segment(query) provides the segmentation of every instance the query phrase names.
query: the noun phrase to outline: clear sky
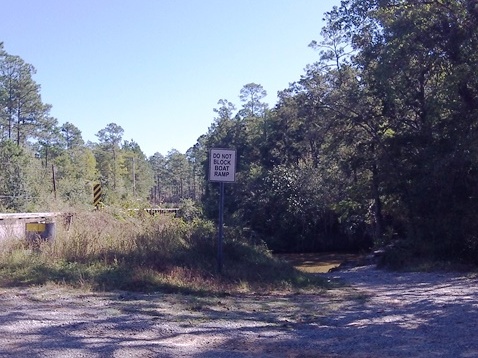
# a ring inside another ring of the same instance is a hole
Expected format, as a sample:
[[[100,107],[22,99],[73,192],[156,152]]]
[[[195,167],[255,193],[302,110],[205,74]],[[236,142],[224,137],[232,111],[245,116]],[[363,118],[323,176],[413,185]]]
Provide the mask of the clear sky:
[[[17,55],[38,69],[34,79],[40,85],[43,102],[53,105],[51,113],[60,123],[71,122],[81,130],[84,140],[97,142],[96,133],[110,123],[116,123],[124,129],[124,140],[135,140],[148,157],[157,152],[165,154],[173,148],[183,152],[195,144],[198,137],[206,132],[213,121],[218,99],[227,99],[240,108],[239,92],[245,84],[253,82],[262,85],[268,93],[266,100],[271,107],[275,105],[277,92],[288,87],[289,83],[299,80],[306,65],[316,61],[319,54],[307,46],[313,40],[320,40],[320,31],[323,25],[323,13],[340,4],[338,0],[69,0],[0,0],[3,16],[0,22],[0,40],[9,54]]]

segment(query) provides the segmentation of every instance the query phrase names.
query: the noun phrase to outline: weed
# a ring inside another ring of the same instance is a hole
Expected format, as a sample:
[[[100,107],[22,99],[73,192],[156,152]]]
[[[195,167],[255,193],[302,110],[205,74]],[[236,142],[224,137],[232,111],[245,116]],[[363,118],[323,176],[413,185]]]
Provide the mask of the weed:
[[[312,275],[298,271],[288,264],[272,256],[263,245],[252,245],[242,241],[238,235],[224,241],[224,270],[220,276],[216,271],[215,226],[210,222],[191,216],[185,220],[168,216],[134,215],[116,210],[112,212],[102,211],[76,213],[68,231],[59,225],[55,240],[42,243],[34,251],[18,240],[5,242],[0,253],[0,283],[7,285],[42,285],[50,283],[78,287],[87,290],[120,290],[150,292],[156,291],[193,294],[282,290],[291,291],[324,286],[323,282]]]

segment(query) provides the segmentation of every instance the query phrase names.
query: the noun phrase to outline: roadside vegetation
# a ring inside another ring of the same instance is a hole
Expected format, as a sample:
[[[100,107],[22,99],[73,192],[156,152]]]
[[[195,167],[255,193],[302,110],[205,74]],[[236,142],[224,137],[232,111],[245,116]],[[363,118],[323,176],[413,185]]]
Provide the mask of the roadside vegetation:
[[[152,216],[144,212],[135,213],[115,210],[76,213],[68,230],[59,224],[55,239],[47,242],[35,243],[17,240],[4,242],[0,255],[0,285],[6,286],[57,284],[88,290],[108,291],[113,290],[202,294],[217,294],[279,291],[283,292],[320,291],[326,286],[320,278],[298,271],[288,264],[272,256],[263,244],[254,244],[244,241],[240,234],[227,229],[224,245],[224,266],[221,273],[217,273],[215,244],[216,230],[212,222],[197,218],[191,221],[166,215]]]
[[[31,270],[34,283],[46,280],[46,270],[57,282],[82,283],[95,289],[124,288],[154,289],[160,287],[219,290],[271,288],[306,285],[306,277],[275,260],[266,249],[282,252],[366,251],[384,248],[383,266],[400,269],[435,261],[462,265],[478,265],[478,11],[476,0],[349,0],[325,13],[321,39],[308,45],[317,52],[317,62],[306,65],[304,74],[277,95],[277,101],[271,108],[266,91],[259,83],[247,83],[239,92],[238,103],[220,98],[207,131],[184,154],[176,150],[147,157],[135,140],[124,140],[124,129],[112,122],[97,132],[97,142],[85,142],[78,127],[72,123],[61,123],[50,115],[51,105],[41,102],[41,86],[34,81],[35,68],[0,45],[0,206],[2,212],[62,211],[61,207],[92,208],[92,187],[102,185],[101,205],[135,209],[144,205],[160,207],[184,205],[183,219],[136,217],[120,212],[78,213],[70,232],[60,233],[54,243],[32,250],[14,245],[2,254],[2,275],[12,282],[27,281],[25,270]],[[227,228],[223,276],[215,274],[214,222],[218,217],[219,185],[208,181],[208,157],[210,148],[235,148],[237,156],[236,181],[225,187],[224,218]],[[195,207],[202,215],[194,215]]]

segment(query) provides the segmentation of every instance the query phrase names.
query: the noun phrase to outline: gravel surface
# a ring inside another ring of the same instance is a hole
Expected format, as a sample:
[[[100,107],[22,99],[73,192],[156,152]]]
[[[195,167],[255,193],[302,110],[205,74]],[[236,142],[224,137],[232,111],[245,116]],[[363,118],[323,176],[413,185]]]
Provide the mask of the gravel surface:
[[[394,273],[378,270],[370,265],[322,275],[333,281],[345,281],[348,286],[331,290],[321,295],[236,295],[221,297],[200,297],[154,294],[150,295],[119,292],[102,294],[75,291],[53,286],[34,288],[0,288],[0,357],[285,357],[478,357],[478,342],[476,338],[478,317],[478,279],[464,274],[438,273]]]

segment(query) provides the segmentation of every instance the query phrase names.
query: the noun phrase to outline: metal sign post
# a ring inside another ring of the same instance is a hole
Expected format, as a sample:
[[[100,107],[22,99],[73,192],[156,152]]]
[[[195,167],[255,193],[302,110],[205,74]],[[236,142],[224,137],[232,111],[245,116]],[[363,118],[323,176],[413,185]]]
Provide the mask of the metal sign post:
[[[213,182],[220,182],[220,190],[218,232],[217,245],[217,269],[220,274],[222,272],[223,260],[223,229],[224,195],[224,182],[235,182],[236,160],[236,151],[233,149],[220,149],[216,148],[210,150],[209,161],[209,180]]]
[[[219,214],[219,218],[218,223],[219,227],[218,231],[217,248],[217,269],[220,274],[222,272],[223,262],[223,225],[224,197],[224,182],[220,182],[220,191]]]

